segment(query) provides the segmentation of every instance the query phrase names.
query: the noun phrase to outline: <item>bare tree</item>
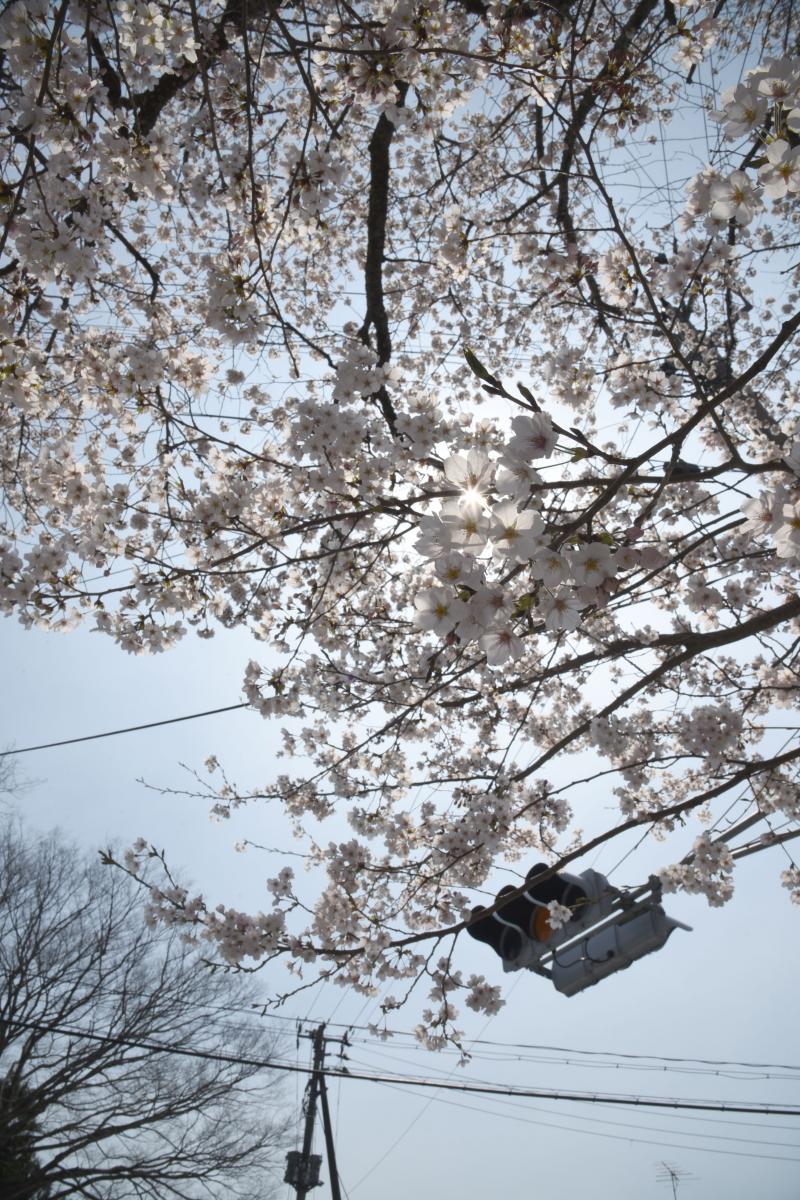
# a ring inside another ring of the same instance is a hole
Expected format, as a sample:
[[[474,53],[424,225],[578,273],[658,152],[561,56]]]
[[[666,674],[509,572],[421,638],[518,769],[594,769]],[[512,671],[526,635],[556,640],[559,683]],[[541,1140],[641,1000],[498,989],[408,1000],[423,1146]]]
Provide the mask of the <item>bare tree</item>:
[[[263,1197],[269,1193],[270,1170],[282,1143],[282,1119],[277,1115],[276,1074],[254,1065],[274,1053],[274,1039],[234,1015],[256,1000],[252,983],[243,977],[207,971],[176,933],[152,930],[143,923],[134,887],[121,873],[81,859],[72,847],[51,836],[34,843],[9,822],[0,835],[0,1176],[4,1200],[33,1200],[74,1196],[119,1200],[129,1197]]]
[[[34,1101],[28,1089],[10,1079],[1,1079],[0,1084],[0,1186],[4,1196],[22,1191],[33,1200],[48,1200],[49,1188],[41,1183],[41,1168],[35,1154],[35,1139],[37,1125],[31,1114]]]
[[[18,788],[18,783],[15,765],[15,759],[6,751],[3,757],[0,757],[0,803],[4,802],[6,796],[14,794]]]

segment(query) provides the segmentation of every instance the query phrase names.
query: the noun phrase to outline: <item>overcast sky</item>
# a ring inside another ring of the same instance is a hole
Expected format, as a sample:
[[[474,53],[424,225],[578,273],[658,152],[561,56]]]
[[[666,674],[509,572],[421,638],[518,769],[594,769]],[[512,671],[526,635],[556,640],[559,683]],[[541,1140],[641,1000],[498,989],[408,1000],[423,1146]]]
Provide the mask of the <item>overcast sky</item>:
[[[482,1039],[468,1068],[457,1068],[455,1055],[423,1052],[408,1035],[420,1009],[414,1005],[394,1015],[391,1027],[406,1032],[383,1044],[356,1028],[348,1066],[353,1070],[539,1088],[763,1104],[798,1103],[800,1072],[621,1057],[638,1055],[788,1065],[800,1062],[796,1031],[800,972],[797,952],[800,914],[778,882],[786,857],[777,849],[753,856],[739,866],[735,898],[724,910],[710,910],[702,897],[666,897],[667,911],[695,927],[691,933],[677,931],[664,949],[574,998],[563,997],[544,979],[523,972],[507,977],[507,1005],[490,1021],[465,1009],[460,1024],[469,1039]],[[797,1200],[800,1174],[800,1120],[772,1115],[692,1114],[531,1099],[509,1101],[349,1080],[330,1084],[340,1172],[349,1197],[399,1200],[415,1197],[572,1197],[582,1194],[636,1200],[673,1194],[659,1164],[666,1162],[683,1173],[677,1195],[746,1200],[759,1193],[773,1200]],[[200,769],[207,754],[216,754],[243,787],[268,779],[275,766],[278,727],[246,710],[19,757],[19,772],[33,782],[17,803],[31,828],[60,828],[92,853],[112,840],[123,846],[140,834],[157,845],[206,893],[208,900],[258,909],[264,901],[264,880],[288,861],[279,854],[236,853],[234,843],[245,836],[280,849],[299,850],[276,811],[257,807],[222,824],[210,823],[203,801],[157,794],[136,779],[179,790],[192,782],[180,765]],[[129,658],[101,635],[80,631],[66,636],[26,630],[9,620],[0,622],[0,661],[4,662],[0,741],[22,747],[238,703],[244,666],[255,650],[246,633],[224,632],[210,642],[190,638],[161,658]],[[286,1057],[302,1064],[310,1062],[310,1043],[295,1044],[296,1019],[333,1022],[332,1035],[377,1020],[379,1003],[327,985],[288,1001],[267,1023],[287,1028]],[[619,885],[632,884],[675,858],[673,847],[648,844],[614,870],[625,849],[616,842],[578,868],[594,866]],[[454,965],[501,981],[501,964],[487,947],[461,937]],[[612,800],[595,787],[582,798],[578,821],[588,830],[608,824]],[[283,967],[272,966],[262,974],[264,997],[288,990],[290,981]],[[286,1103],[298,1103],[302,1080],[287,1075]],[[674,848],[688,850],[693,834],[687,832]]]

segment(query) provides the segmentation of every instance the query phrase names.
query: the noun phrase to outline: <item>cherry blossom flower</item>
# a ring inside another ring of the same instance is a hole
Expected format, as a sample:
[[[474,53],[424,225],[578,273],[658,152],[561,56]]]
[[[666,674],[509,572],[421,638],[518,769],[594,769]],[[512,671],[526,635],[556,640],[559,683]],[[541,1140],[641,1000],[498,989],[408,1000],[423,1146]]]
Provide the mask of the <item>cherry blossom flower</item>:
[[[445,477],[455,486],[468,493],[482,493],[491,487],[494,475],[494,466],[488,456],[479,450],[470,450],[467,455],[452,455],[445,460],[443,467]]]
[[[759,177],[764,193],[772,199],[780,199],[790,192],[800,192],[800,148],[792,149],[784,139],[777,139],[769,144],[766,149],[767,164],[759,168]]]
[[[554,593],[543,596],[540,601],[541,610],[544,616],[546,628],[551,632],[562,631],[570,631],[576,629],[580,622],[580,603],[575,593],[570,588],[562,587]]]
[[[800,869],[793,865],[781,873],[781,882],[783,887],[787,888],[790,892],[791,902],[796,905],[800,905]]]
[[[729,704],[722,703],[714,705],[697,705],[687,714],[675,722],[675,728],[686,750],[691,753],[703,756],[707,762],[716,766],[722,762],[727,754],[736,747],[742,731],[743,721],[741,713],[735,712]]]
[[[710,190],[712,217],[721,220],[735,219],[742,226],[749,224],[762,206],[756,184],[750,179],[744,171],[734,171],[728,178],[712,184]]]
[[[542,547],[538,549],[532,559],[530,569],[531,577],[536,580],[540,580],[548,588],[554,588],[568,578],[570,571],[570,566],[567,557],[559,552]]]
[[[452,630],[465,613],[465,605],[453,593],[449,588],[435,587],[414,597],[414,604],[417,611],[414,616],[414,624],[420,629],[433,631],[440,636],[444,636]]]
[[[782,484],[777,484],[771,493],[761,493],[756,497],[744,503],[741,510],[747,519],[742,527],[743,532],[751,532],[758,536],[762,534],[774,534],[783,522],[783,508],[788,498],[786,490]]]
[[[800,498],[793,502],[785,503],[782,509],[781,522],[775,533],[775,543],[777,556],[784,559],[800,558]]]
[[[421,517],[418,523],[419,536],[415,544],[416,551],[422,556],[435,559],[443,555],[449,555],[452,549],[451,528],[444,520],[441,514],[432,514]]]
[[[677,47],[672,56],[673,61],[687,71],[703,61],[706,53],[715,43],[720,27],[718,22],[709,16],[700,21],[692,28],[683,27],[683,35],[679,38]]]
[[[491,510],[491,522],[489,530],[489,536],[497,552],[513,561],[524,562],[532,558],[541,545],[544,525],[539,514],[531,510],[519,511],[514,501],[506,501],[494,506]]]
[[[510,659],[516,661],[524,652],[524,642],[508,628],[492,629],[480,637],[479,644],[486,656],[487,662],[490,666],[497,666],[502,665]]]
[[[510,454],[507,447],[500,462],[495,481],[497,493],[501,496],[506,496],[520,503],[525,502],[534,488],[542,483],[541,475],[537,472],[523,455],[517,456]]]
[[[501,992],[498,986],[487,983],[484,976],[470,975],[465,986],[470,989],[470,993],[465,1002],[467,1006],[474,1011],[494,1015],[504,1006],[505,1002],[501,997]]]
[[[475,589],[481,587],[484,581],[481,573],[472,557],[467,555],[453,552],[440,557],[435,561],[434,568],[436,574],[443,582],[458,586],[464,586]]]
[[[726,137],[733,140],[745,137],[763,124],[767,116],[768,104],[766,97],[754,91],[749,83],[740,83],[722,95],[723,106],[722,111],[716,114],[717,119],[723,122],[723,130]]]
[[[489,521],[481,501],[475,497],[466,495],[459,500],[445,502],[442,507],[441,519],[449,537],[451,546],[478,555],[485,547],[489,534]]]
[[[498,626],[504,627],[510,622],[514,608],[513,594],[509,590],[499,586],[492,587],[482,586],[474,594],[467,605],[466,614],[459,627],[459,634],[466,640],[474,640]]]
[[[616,566],[611,549],[607,544],[600,542],[592,542],[583,545],[579,549],[569,553],[568,560],[571,574],[576,583],[596,587],[603,583],[607,579],[612,578],[616,572]]]
[[[679,222],[682,229],[687,230],[693,226],[697,217],[710,212],[714,201],[714,188],[723,183],[720,173],[714,168],[707,166],[686,184],[687,198],[686,209]]]
[[[561,904],[554,899],[547,904],[548,917],[547,918],[547,923],[552,931],[556,931],[567,925],[572,918],[573,914],[571,909]]]
[[[730,899],[733,893],[732,869],[733,861],[730,850],[724,842],[713,840],[710,834],[706,832],[695,840],[690,861],[663,870],[660,875],[664,891],[671,892],[682,890],[692,894],[704,894],[710,906],[720,907]]]
[[[513,434],[508,443],[508,451],[511,456],[520,458],[526,461],[533,459],[551,457],[558,438],[546,413],[538,413],[531,416],[516,416],[511,423]]]
[[[772,100],[784,101],[796,95],[800,84],[800,77],[796,62],[786,59],[768,58],[755,75],[757,83],[758,92]]]

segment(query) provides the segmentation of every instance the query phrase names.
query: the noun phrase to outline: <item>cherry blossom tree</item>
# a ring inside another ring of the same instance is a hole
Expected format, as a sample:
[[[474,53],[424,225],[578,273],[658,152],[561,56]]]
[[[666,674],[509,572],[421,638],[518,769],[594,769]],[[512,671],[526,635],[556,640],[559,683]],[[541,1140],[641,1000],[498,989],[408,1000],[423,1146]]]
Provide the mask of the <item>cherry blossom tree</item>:
[[[277,959],[368,993],[396,978],[399,992],[429,974],[433,1003],[421,1025],[432,1044],[449,1033],[455,994],[490,1012],[500,1001],[494,986],[459,974],[454,942],[493,866],[539,855],[557,868],[638,826],[658,836],[696,818],[682,862],[664,868],[663,885],[728,899],[736,854],[713,830],[716,807],[745,792],[751,805],[741,831],[762,822],[772,843],[791,838],[797,821],[800,441],[796,426],[799,309],[800,71],[798,18],[791,3],[546,0],[384,0],[277,5],[266,0],[11,0],[0,18],[5,148],[2,206],[2,508],[0,604],[25,624],[64,629],[84,621],[136,654],[244,625],[260,644],[243,680],[246,700],[282,730],[287,769],[250,790],[209,769],[216,813],[257,800],[281,805],[325,879],[312,905],[301,904],[288,866],[271,881],[271,910],[250,916],[190,895],[168,873],[150,912],[213,944],[227,962]],[[590,754],[592,787],[619,806],[619,820],[587,844],[573,824],[584,780],[558,783],[563,759]],[[350,831],[325,844],[325,822],[335,815]],[[792,864],[782,882],[800,900],[800,873]],[[126,860],[132,873],[151,852],[142,842]]]

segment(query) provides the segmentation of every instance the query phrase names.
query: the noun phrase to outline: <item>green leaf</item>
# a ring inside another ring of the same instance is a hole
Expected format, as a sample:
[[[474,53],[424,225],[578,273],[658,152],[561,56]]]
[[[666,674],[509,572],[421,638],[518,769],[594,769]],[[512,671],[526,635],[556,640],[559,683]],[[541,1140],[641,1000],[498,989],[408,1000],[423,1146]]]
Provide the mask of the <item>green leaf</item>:
[[[483,365],[469,348],[464,348],[464,355],[468,365],[474,374],[479,378],[496,387],[500,386],[499,381],[493,376],[489,372]]]
[[[517,386],[518,390],[523,397],[531,406],[536,412],[540,412],[540,407],[533,394],[525,385],[518,381]]]

